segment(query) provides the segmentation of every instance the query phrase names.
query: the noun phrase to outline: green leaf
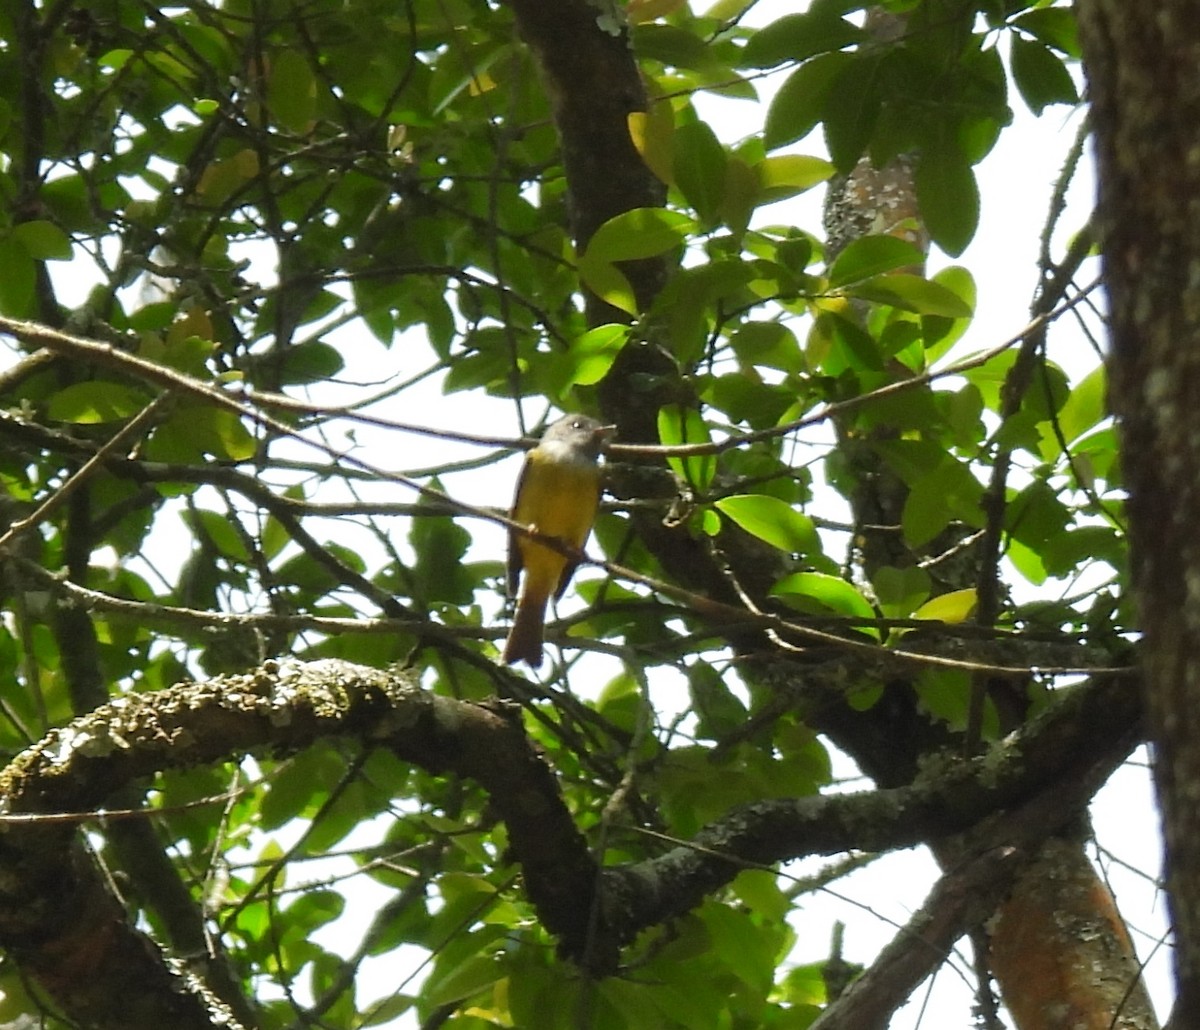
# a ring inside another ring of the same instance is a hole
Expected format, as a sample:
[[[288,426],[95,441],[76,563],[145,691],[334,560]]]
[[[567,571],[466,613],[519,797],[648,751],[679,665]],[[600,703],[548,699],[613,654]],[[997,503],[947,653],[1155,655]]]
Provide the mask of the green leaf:
[[[807,61],[789,75],[772,100],[766,117],[764,144],[769,151],[801,139],[808,135],[821,119],[827,103],[834,94],[834,82],[853,58],[845,53],[828,53]]]
[[[665,405],[659,410],[657,422],[660,442],[666,446],[709,443],[711,439],[707,426],[698,412],[694,408],[677,405]],[[716,472],[716,455],[711,453],[684,457],[668,456],[667,461],[672,470],[698,491],[706,491],[711,484]]]
[[[962,670],[937,668],[925,668],[919,673],[915,687],[919,701],[924,709],[937,719],[948,724],[951,729],[960,731],[965,729],[972,685],[970,674]],[[988,735],[995,735],[995,713],[994,706],[990,706],[992,718],[984,720]]]
[[[95,198],[95,181],[80,175],[65,175],[40,185],[39,200],[54,223],[68,233],[98,230],[97,213],[90,198]],[[113,208],[124,208],[127,219],[133,222],[133,215],[129,208],[129,199],[123,188],[114,183],[110,188],[115,193]]]
[[[955,145],[945,144],[928,148],[922,152],[915,171],[914,179],[919,206],[932,239],[949,255],[956,256],[964,250],[974,236],[978,224],[980,203],[977,183],[971,166]]]
[[[161,301],[146,304],[129,313],[128,318],[129,328],[142,332],[163,330],[170,326],[175,319],[179,311],[179,304],[174,301]]]
[[[947,456],[936,468],[913,483],[902,510],[901,525],[905,540],[913,547],[920,547],[932,540],[956,518],[970,525],[979,525],[983,521],[980,506],[983,488],[970,472],[969,468]]]
[[[968,383],[959,390],[949,395],[945,403],[945,414],[947,422],[954,434],[954,441],[957,446],[967,448],[980,444],[986,432],[982,418],[983,404],[982,393],[972,384]]]
[[[1071,511],[1048,484],[1041,480],[1035,480],[1008,502],[1005,518],[1005,527],[1012,537],[1037,551],[1064,532],[1072,521]]]
[[[608,323],[592,328],[571,343],[566,353],[559,358],[564,374],[561,388],[564,392],[572,386],[589,386],[598,383],[606,376],[617,356],[630,339],[631,328],[626,324]]]
[[[337,375],[344,367],[344,361],[339,351],[331,345],[318,340],[311,340],[288,348],[285,352],[280,373],[280,381],[284,384],[308,384],[326,381]]]
[[[651,319],[666,324],[673,355],[684,365],[688,365],[702,354],[706,343],[712,315],[717,302],[729,297],[734,303],[747,297],[746,286],[754,273],[746,262],[739,260],[717,260],[690,268],[684,268],[674,275],[656,299],[651,311]]]
[[[730,345],[740,361],[746,365],[772,368],[786,372],[800,372],[804,367],[804,359],[794,333],[791,329],[779,322],[746,322],[730,337]]]
[[[824,112],[824,131],[827,148],[838,171],[845,174],[850,172],[867,149],[876,128],[883,100],[879,71],[881,58],[873,54],[868,56],[857,55],[844,66],[832,87],[830,99]]]
[[[485,346],[473,353],[456,355],[443,381],[443,390],[446,394],[477,388],[492,388],[494,384],[507,382],[511,374],[511,364],[509,356],[499,347]],[[478,344],[479,332],[486,332],[486,328],[470,335],[470,342]],[[534,354],[534,360],[540,364],[546,357],[543,353]],[[504,331],[497,329],[498,334]]]
[[[235,461],[244,461],[254,456],[258,447],[257,442],[236,413],[225,409],[208,409],[208,423],[211,428],[212,436],[207,448],[214,457],[225,458]]]
[[[771,984],[774,970],[774,948],[768,926],[757,920],[752,919],[750,913],[711,901],[703,905],[698,913],[709,929],[715,954],[722,959],[726,969],[753,991],[765,993]]]
[[[11,236],[20,243],[34,260],[70,260],[73,256],[73,249],[69,237],[55,223],[45,220],[34,220],[14,225]]]
[[[967,588],[942,594],[926,602],[913,612],[913,618],[918,619],[938,621],[949,624],[956,624],[965,621],[970,615],[977,603],[977,589]]]
[[[866,37],[864,30],[822,9],[796,14],[789,14],[758,30],[749,40],[741,55],[740,65],[744,67],[767,68],[787,62],[799,62],[815,55],[844,48],[863,41]]]
[[[208,164],[201,175],[196,187],[196,194],[205,203],[215,208],[224,204],[250,180],[259,174],[259,157],[256,151],[247,147],[226,158],[215,160]]]
[[[227,514],[201,509],[197,509],[183,513],[186,520],[198,537],[207,538],[219,553],[235,561],[244,563],[251,557],[244,536],[236,530]]]
[[[291,541],[291,534],[274,515],[268,515],[263,528],[262,538],[260,542],[263,554],[268,561],[274,560]],[[304,500],[304,487],[300,484],[295,484],[284,491],[285,496],[297,500]]]
[[[632,732],[644,710],[644,701],[636,678],[625,672],[621,672],[604,685],[596,701],[596,711],[609,723],[623,730]]]
[[[760,203],[768,204],[797,195],[829,179],[835,170],[831,163],[821,158],[803,155],[779,155],[766,158],[754,167],[758,177],[761,196]]]
[[[150,399],[141,391],[125,384],[103,381],[90,381],[69,385],[52,395],[47,406],[47,415],[51,420],[81,424],[95,424],[125,419],[134,415],[144,408]]]
[[[365,1027],[388,1026],[399,1025],[399,1017],[410,1011],[415,1005],[417,1000],[414,996],[405,994],[391,994],[386,997],[371,1003],[362,1013],[358,1014],[356,1018],[361,1021],[361,1026]]]
[[[931,578],[925,570],[916,566],[901,568],[883,566],[876,571],[872,581],[875,594],[884,615],[890,618],[904,618],[913,613],[929,596],[931,589]]]
[[[1013,79],[1024,101],[1035,115],[1040,115],[1047,106],[1057,103],[1078,104],[1079,98],[1075,83],[1063,60],[1041,42],[1013,35],[1011,57]]]
[[[685,986],[676,986],[666,977],[648,971],[647,977],[637,980],[612,977],[606,979],[589,995],[587,1007],[589,1020],[594,1027],[615,1030],[656,1030],[666,1026],[697,1028],[705,1026],[705,1019],[711,1021],[715,1013],[726,1010],[728,996],[723,996],[715,983],[697,978],[689,980]],[[553,1020],[546,1018],[534,1025],[552,1030],[568,1030],[568,1024],[560,1012]]]
[[[11,235],[0,239],[0,314],[16,318],[24,318],[33,315],[33,307],[36,266],[27,249]]]
[[[659,208],[638,208],[621,213],[600,226],[587,244],[586,257],[589,261],[610,263],[654,257],[681,245],[697,228],[695,221],[687,215]]]
[[[919,314],[938,316],[951,319],[970,318],[974,311],[954,292],[938,283],[914,274],[900,273],[891,273],[873,278],[846,291],[849,295],[886,304]]]
[[[612,263],[594,258],[590,251],[577,260],[577,267],[581,280],[594,294],[610,305],[633,316],[639,315],[637,300],[632,286],[625,274]]]
[[[725,173],[725,187],[720,214],[723,221],[736,235],[745,232],[755,208],[759,201],[759,189],[757,173],[754,168],[738,157],[730,157],[727,162]]]
[[[305,846],[315,854],[320,854],[328,851],[345,838],[367,819],[379,813],[386,800],[378,796],[370,785],[360,779],[342,788],[328,805],[322,807],[320,819],[315,820],[305,839]]]
[[[649,103],[647,111],[631,111],[627,116],[627,125],[631,141],[647,166],[660,180],[669,185],[674,184],[674,169],[675,131],[674,114],[670,104],[664,101]]]
[[[706,123],[698,121],[680,126],[675,130],[674,141],[673,176],[675,183],[705,224],[717,222],[725,193],[725,173],[727,157],[723,147],[712,130]]]
[[[795,1030],[806,1030],[821,1012],[819,1006],[823,1006],[829,1000],[825,975],[826,962],[821,961],[794,966],[784,975],[780,987],[792,1010],[800,1009],[800,1019],[795,1026]]]
[[[416,595],[427,601],[443,601],[459,605],[469,605],[474,596],[475,578],[463,565],[462,560],[470,543],[470,534],[451,517],[419,510],[413,519],[409,538],[417,558],[410,571],[409,584]]]
[[[725,414],[730,422],[746,424],[754,429],[766,429],[779,425],[786,413],[793,409],[796,396],[794,388],[785,385],[760,382],[756,376],[748,375],[743,371],[724,374],[711,380],[711,389],[706,392],[705,400],[712,404],[716,410]],[[720,521],[716,513],[709,510],[709,522],[719,529]],[[725,459],[728,464],[738,463],[737,457],[729,454]],[[768,359],[761,363],[768,367],[775,367]]]
[[[1041,557],[1045,568],[1050,574],[1060,578],[1073,574],[1079,567],[1096,562],[1104,562],[1116,569],[1124,568],[1127,560],[1126,542],[1120,533],[1109,526],[1092,525],[1079,527],[1059,534],[1047,540],[1041,550]]]
[[[739,873],[729,888],[752,912],[756,912],[768,919],[776,921],[784,920],[792,907],[789,898],[780,888],[777,875],[769,870],[746,869]]]
[[[809,601],[837,613],[872,622],[878,618],[874,608],[854,585],[836,576],[815,572],[801,572],[784,577],[771,588],[771,595],[783,598],[793,605],[809,611],[820,610],[802,602]],[[877,634],[875,627],[865,627],[869,633]]]
[[[719,740],[745,724],[747,717],[746,707],[732,692],[722,676],[708,663],[698,662],[689,666],[687,675],[690,703],[698,719],[696,731],[697,738]]]
[[[983,364],[967,370],[963,373],[964,377],[979,389],[988,410],[998,410],[1001,390],[1017,356],[1017,348],[1009,348],[991,357]]]
[[[1007,545],[1005,556],[1012,564],[1015,569],[1031,583],[1036,586],[1042,585],[1048,577],[1047,569],[1042,557],[1036,550],[1015,539],[1010,539]]]
[[[705,12],[704,16],[717,22],[735,21],[758,1],[756,0],[716,0]]]
[[[1026,11],[1012,20],[1012,25],[1028,32],[1044,43],[1057,49],[1070,57],[1079,58],[1081,54],[1078,35],[1078,23],[1073,10],[1068,7],[1043,7]]]
[[[927,362],[932,363],[938,360],[961,338],[971,323],[971,317],[949,318],[938,316],[923,316],[921,321]],[[968,270],[959,266],[950,266],[939,270],[931,279],[950,290],[973,312],[976,306],[977,293],[974,279]]]
[[[423,988],[423,999],[426,1004],[435,1008],[468,998],[500,980],[505,974],[504,968],[495,956],[472,954],[459,963],[448,968],[437,968]]]
[[[227,410],[192,404],[179,404],[168,419],[155,428],[150,441],[151,452],[155,460],[174,461],[192,461],[206,454],[219,459],[242,461],[251,457],[257,452],[257,442],[241,422],[237,414]]]
[[[280,924],[286,926],[288,935],[306,937],[316,930],[340,917],[345,910],[346,902],[344,896],[331,889],[307,889],[286,907]]]
[[[277,829],[294,819],[314,814],[344,773],[344,763],[335,751],[325,745],[318,745],[296,755],[280,765],[273,775],[259,810],[259,816],[263,830]]]
[[[859,371],[880,371],[884,366],[878,343],[871,335],[850,319],[826,312],[818,316],[813,327],[814,334],[824,334],[830,345],[829,352],[821,362],[821,370],[828,375],[839,375],[848,369]]]
[[[471,48],[471,52],[458,62],[444,61],[438,63],[429,86],[430,98],[434,101],[432,111],[433,116],[443,116],[464,93],[469,97],[485,94],[494,86],[494,81],[489,73],[489,69],[511,53],[511,45],[506,43],[498,45],[488,44]]]
[[[713,506],[744,530],[783,551],[801,555],[821,553],[821,544],[812,519],[778,498],[769,495],[753,494],[731,496],[715,501]]]
[[[1058,413],[1058,425],[1066,442],[1070,444],[1093,428],[1107,416],[1107,382],[1105,366],[1100,365],[1073,387]]]
[[[829,286],[836,288],[863,281],[885,273],[912,266],[921,267],[926,257],[921,249],[905,240],[889,235],[869,235],[853,240],[838,255],[828,272]]]
[[[703,70],[717,63],[712,50],[708,43],[694,32],[667,23],[648,23],[635,26],[631,34],[634,47],[640,58],[655,60],[672,67]]]

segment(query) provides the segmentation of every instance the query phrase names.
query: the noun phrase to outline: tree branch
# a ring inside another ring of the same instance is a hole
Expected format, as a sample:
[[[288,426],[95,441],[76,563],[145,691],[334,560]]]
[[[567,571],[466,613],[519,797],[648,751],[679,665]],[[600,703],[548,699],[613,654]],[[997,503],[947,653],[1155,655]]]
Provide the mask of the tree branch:
[[[1060,700],[1042,715],[977,759],[933,765],[911,786],[860,793],[762,801],[740,807],[699,832],[693,840],[651,860],[608,873],[605,888],[608,921],[620,926],[619,939],[626,942],[645,929],[687,912],[746,868],[812,855],[853,851],[883,851],[936,841],[966,831],[990,813],[1012,809],[1042,794],[1053,794],[1054,815],[1042,819],[1041,836],[1049,835],[1079,811],[1140,739],[1141,701],[1135,682],[1126,678],[1096,681],[1064,691]],[[1005,844],[1000,837],[990,847]]]
[[[590,853],[564,805],[551,770],[527,738],[513,707],[500,703],[474,705],[430,694],[398,676],[337,662],[266,664],[252,673],[120,698],[48,735],[0,772],[0,793],[7,815],[89,810],[130,782],[166,769],[201,765],[269,747],[275,754],[295,753],[327,737],[349,737],[394,750],[399,757],[436,773],[458,773],[485,785],[508,828],[511,847],[524,868],[526,890],[547,928],[566,942],[586,939],[596,876]],[[0,887],[0,942],[68,1014],[77,1014],[92,1026],[208,1027],[217,1008],[201,999],[147,938],[134,929],[66,822],[21,821],[9,826],[0,843],[0,865],[7,873]],[[131,993],[140,996],[137,1018],[107,1006]]]
[[[601,974],[615,971],[621,947],[643,930],[689,910],[745,867],[813,854],[910,846],[970,828],[988,813],[1053,794],[1053,813],[1038,823],[1044,834],[1077,811],[1137,740],[1140,701],[1129,680],[1101,680],[1070,690],[1040,719],[974,763],[953,763],[911,787],[859,794],[767,801],[743,807],[705,829],[690,843],[655,859],[602,876],[561,798],[555,774],[526,735],[514,708],[502,702],[470,704],[425,692],[404,677],[328,660],[309,664],[268,662],[252,673],[120,698],[44,737],[0,773],[0,794],[9,816],[90,810],[132,782],[166,769],[206,764],[248,752],[295,753],[326,737],[342,737],[385,748],[433,773],[462,775],[482,784],[507,827],[512,854],[522,867],[525,891],[563,952]],[[22,819],[10,825],[0,841],[0,941],[69,1013],[104,1004],[88,982],[138,982],[149,1014],[144,1025],[205,1026],[210,1012],[193,997],[194,1012],[158,1011],[146,984],[161,984],[161,1006],[178,1006],[178,977],[156,948],[130,925],[75,839],[70,823]],[[53,971],[82,965],[88,974],[64,983]],[[98,1025],[129,1026],[122,1013]],[[595,905],[598,882],[605,893]]]

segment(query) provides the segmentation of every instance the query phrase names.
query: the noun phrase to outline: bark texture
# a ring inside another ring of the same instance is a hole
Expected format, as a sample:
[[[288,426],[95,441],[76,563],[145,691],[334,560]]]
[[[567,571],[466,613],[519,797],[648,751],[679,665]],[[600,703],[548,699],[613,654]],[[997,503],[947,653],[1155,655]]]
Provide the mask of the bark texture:
[[[1175,930],[1179,994],[1172,1026],[1200,1027],[1200,805],[1200,543],[1194,523],[1200,504],[1200,19],[1192,2],[1167,0],[1148,6],[1113,0],[1082,0],[1078,6],[1095,129],[1099,180],[1099,214],[1105,278],[1111,305],[1111,402],[1121,426],[1128,491],[1134,579],[1144,634],[1143,659],[1150,732],[1155,751],[1155,775],[1166,835],[1166,875]]]

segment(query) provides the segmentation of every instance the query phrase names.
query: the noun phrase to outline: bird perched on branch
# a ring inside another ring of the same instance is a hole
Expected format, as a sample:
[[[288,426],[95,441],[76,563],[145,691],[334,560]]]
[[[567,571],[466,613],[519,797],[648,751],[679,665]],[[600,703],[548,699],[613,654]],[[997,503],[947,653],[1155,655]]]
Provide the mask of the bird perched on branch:
[[[581,550],[591,531],[601,494],[601,474],[597,459],[616,429],[582,414],[570,414],[552,424],[527,456],[518,481],[510,519],[540,535],[554,538],[570,549]],[[501,656],[507,665],[523,660],[535,669],[542,664],[545,611],[550,597],[561,598],[579,560],[528,535],[510,530],[508,565],[509,593],[515,593],[523,571],[524,577],[512,627]]]

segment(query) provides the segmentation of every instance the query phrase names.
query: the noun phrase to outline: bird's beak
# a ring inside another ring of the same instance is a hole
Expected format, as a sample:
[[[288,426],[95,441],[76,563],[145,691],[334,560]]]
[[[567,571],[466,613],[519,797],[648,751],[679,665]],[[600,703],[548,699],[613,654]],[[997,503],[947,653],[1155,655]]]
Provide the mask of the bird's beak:
[[[609,443],[615,439],[618,427],[614,424],[599,426],[594,432],[595,437],[603,445]]]

